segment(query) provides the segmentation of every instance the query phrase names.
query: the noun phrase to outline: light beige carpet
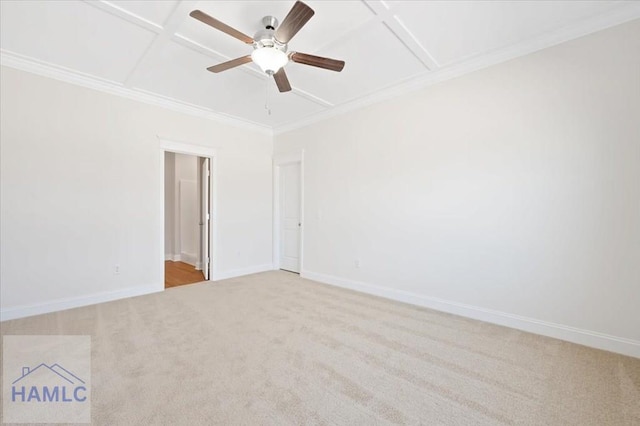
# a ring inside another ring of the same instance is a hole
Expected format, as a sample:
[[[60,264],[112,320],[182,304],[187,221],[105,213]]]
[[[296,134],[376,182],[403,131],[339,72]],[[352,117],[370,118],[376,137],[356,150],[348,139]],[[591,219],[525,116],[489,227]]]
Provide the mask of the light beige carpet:
[[[278,425],[326,424],[351,425],[402,424],[448,425],[640,425],[640,359],[627,357],[315,283],[284,272],[271,272],[213,283],[205,283],[171,289],[161,293],[1,323],[2,334],[90,334],[92,338],[92,418],[96,425],[126,425],[269,424]]]

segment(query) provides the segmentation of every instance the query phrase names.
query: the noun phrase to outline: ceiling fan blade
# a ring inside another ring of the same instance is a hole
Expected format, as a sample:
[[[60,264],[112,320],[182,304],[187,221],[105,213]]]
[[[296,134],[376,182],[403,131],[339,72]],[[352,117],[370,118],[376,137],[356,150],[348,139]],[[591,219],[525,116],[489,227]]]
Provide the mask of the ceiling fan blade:
[[[248,63],[252,61],[251,57],[252,56],[249,55],[238,58],[212,66],[207,68],[207,70],[212,72],[217,73]]]
[[[339,72],[344,68],[345,62],[343,61],[296,52],[290,53],[290,59],[294,62]]]
[[[280,92],[286,92],[291,91],[291,87],[288,79],[283,67],[280,70],[273,75],[274,78],[277,86]]]
[[[282,22],[277,28],[275,32],[275,38],[282,43],[288,43],[295,35],[309,20],[315,13],[311,8],[301,1],[297,1]]]
[[[251,44],[255,41],[252,38],[241,32],[229,26],[199,10],[195,10],[190,13],[190,16],[204,23],[244,42],[244,43]]]

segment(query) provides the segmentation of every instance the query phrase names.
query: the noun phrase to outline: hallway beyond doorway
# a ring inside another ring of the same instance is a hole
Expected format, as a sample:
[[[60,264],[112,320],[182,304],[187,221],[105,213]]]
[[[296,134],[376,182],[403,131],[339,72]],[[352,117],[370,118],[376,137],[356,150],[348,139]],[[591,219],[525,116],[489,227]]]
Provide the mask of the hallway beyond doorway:
[[[194,266],[181,261],[165,261],[165,289],[205,281],[204,275],[201,270],[196,270]]]

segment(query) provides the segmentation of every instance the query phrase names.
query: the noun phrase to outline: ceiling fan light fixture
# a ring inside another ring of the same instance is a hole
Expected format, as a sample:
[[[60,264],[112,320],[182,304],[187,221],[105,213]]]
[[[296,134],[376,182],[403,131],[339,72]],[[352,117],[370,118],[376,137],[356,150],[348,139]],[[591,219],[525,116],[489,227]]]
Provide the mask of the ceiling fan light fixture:
[[[288,63],[289,59],[287,53],[275,47],[257,47],[251,54],[252,61],[258,65],[262,70],[264,72],[270,75],[275,73]]]
[[[286,72],[283,67],[290,61],[296,63],[339,72],[344,68],[345,62],[328,58],[296,52],[287,53],[289,42],[305,25],[315,13],[310,7],[301,1],[297,0],[280,25],[274,16],[265,16],[262,20],[263,28],[258,31],[253,38],[199,10],[192,10],[190,16],[253,47],[253,53],[206,68],[209,72],[217,73],[253,62],[265,73],[274,80],[280,93],[292,91]]]

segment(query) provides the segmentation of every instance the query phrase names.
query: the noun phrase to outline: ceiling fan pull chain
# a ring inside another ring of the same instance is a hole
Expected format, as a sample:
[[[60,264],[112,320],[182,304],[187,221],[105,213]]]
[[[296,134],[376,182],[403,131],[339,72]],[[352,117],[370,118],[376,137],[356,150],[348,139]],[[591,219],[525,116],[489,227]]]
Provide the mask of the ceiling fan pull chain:
[[[269,104],[269,80],[265,80],[265,110],[266,110],[268,115],[270,116],[271,114],[271,110]]]

